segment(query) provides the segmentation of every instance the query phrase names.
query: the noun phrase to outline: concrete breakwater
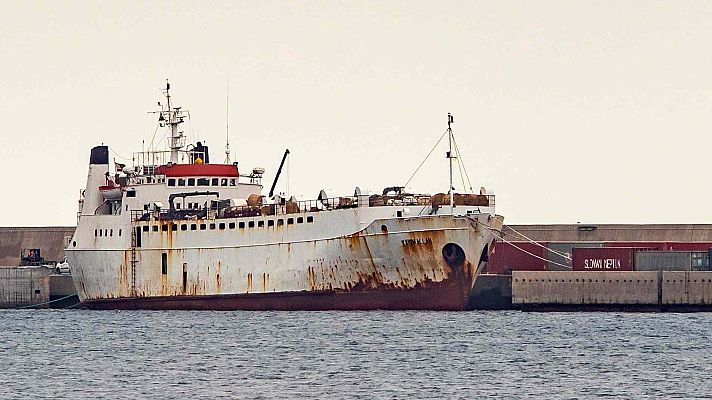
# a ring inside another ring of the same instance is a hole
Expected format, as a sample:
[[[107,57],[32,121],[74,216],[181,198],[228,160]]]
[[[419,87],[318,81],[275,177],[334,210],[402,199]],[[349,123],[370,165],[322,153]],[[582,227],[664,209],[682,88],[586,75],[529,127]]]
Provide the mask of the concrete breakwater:
[[[71,276],[67,274],[61,275],[54,274],[54,269],[42,266],[34,266],[30,267],[0,267],[0,308],[43,308],[66,307],[77,303],[78,299],[71,280]]]
[[[515,271],[512,275],[512,304],[514,309],[531,310],[613,310],[636,311],[689,311],[712,310],[712,271],[637,271],[621,272],[599,271],[593,272],[543,271]]]

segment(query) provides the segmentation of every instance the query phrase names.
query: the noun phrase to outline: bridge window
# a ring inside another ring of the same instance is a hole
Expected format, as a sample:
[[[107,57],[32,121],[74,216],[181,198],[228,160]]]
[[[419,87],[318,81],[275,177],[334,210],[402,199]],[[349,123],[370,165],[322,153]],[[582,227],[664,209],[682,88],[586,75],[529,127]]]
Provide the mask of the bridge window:
[[[238,225],[240,229],[244,229],[245,227],[245,222],[239,222],[239,225]]]
[[[237,184],[237,180],[235,178],[231,178],[229,182],[230,182],[230,186],[236,186]]]
[[[215,223],[211,223],[210,225],[210,229],[213,230],[217,229],[216,228],[216,224]]]
[[[294,224],[294,218],[288,218],[287,220],[287,224],[290,225]]]
[[[181,224],[181,231],[186,231],[187,229],[187,224]]]
[[[313,216],[307,216],[307,223],[313,223],[314,219]]]
[[[222,178],[220,182],[220,185],[223,186],[228,186],[228,180],[226,178]]]
[[[144,232],[148,232],[149,231],[149,227],[148,225],[144,225],[142,228]]]
[[[197,224],[191,224],[191,227],[190,227],[192,231],[198,230],[197,229]]]
[[[253,221],[249,221],[248,223],[248,227],[253,228],[255,227],[255,221],[251,220]]]
[[[177,185],[180,186],[185,186],[186,184],[186,180],[182,178],[179,178],[177,181]]]
[[[219,223],[219,228],[220,230],[224,230],[225,228],[225,223]]]
[[[170,187],[172,187],[176,186],[176,179],[174,178],[169,178],[168,180],[168,184],[166,184]]]
[[[154,225],[152,228],[153,233],[154,232],[158,232],[159,231],[159,227],[158,225]]]
[[[128,190],[126,193],[126,197],[129,198],[135,198],[136,196],[136,191],[134,190]]]
[[[277,222],[277,226],[283,226],[284,224],[284,220],[282,219],[278,219]]]
[[[187,182],[187,186],[195,186],[195,178],[188,178]]]
[[[171,231],[177,231],[178,227],[178,225],[176,224],[172,224],[171,227]]]
[[[297,219],[297,223],[300,224],[304,222],[304,221],[303,217],[298,217]]]
[[[167,224],[163,224],[162,227],[162,232],[167,232],[168,230],[168,226]]]
[[[206,224],[200,224],[200,230],[206,230],[207,226]]]
[[[210,184],[210,182],[208,178],[198,178],[197,182],[198,186],[209,186]]]
[[[218,186],[219,184],[219,179],[217,178],[212,178],[212,186]]]
[[[269,227],[273,227],[274,225],[274,220],[268,220],[268,225]]]
[[[260,220],[259,222],[258,220],[258,227],[264,227],[264,222],[265,222],[264,220]]]
[[[228,224],[230,230],[231,229],[235,229],[235,224],[236,223],[232,222]]]

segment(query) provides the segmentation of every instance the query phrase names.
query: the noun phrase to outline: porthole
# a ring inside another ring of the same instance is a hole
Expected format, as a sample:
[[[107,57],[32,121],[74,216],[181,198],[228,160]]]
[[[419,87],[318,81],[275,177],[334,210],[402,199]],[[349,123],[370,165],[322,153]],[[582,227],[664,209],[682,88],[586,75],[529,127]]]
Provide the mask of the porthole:
[[[168,230],[168,225],[166,224],[162,224],[162,228],[161,226],[162,232],[167,232]]]
[[[197,224],[191,224],[190,227],[191,231],[193,231],[197,230]]]
[[[72,243],[73,247],[76,247],[77,245],[76,241],[73,241]]]
[[[187,224],[181,224],[181,231],[186,231],[187,229]]]
[[[205,230],[207,229],[207,225],[205,224],[200,224],[200,230]]]
[[[289,225],[293,225],[294,223],[294,218],[288,218],[287,220],[287,224]]]
[[[211,223],[210,226],[210,230],[214,230],[216,229],[216,225],[215,223]]]
[[[277,226],[283,226],[284,224],[284,220],[282,219],[278,219],[277,222]]]
[[[171,224],[171,231],[177,231],[178,227],[178,225],[174,223],[175,224]]]
[[[258,227],[264,227],[264,220],[260,220],[259,222],[258,220]]]
[[[298,217],[297,219],[297,223],[300,224],[304,222],[304,221],[303,217]]]
[[[224,230],[226,228],[225,223],[219,223],[219,228],[220,230]]]
[[[267,222],[268,227],[273,227],[274,225],[274,220],[268,220],[268,224]]]
[[[249,221],[248,223],[248,227],[250,228],[254,228],[255,226],[255,221]]]
[[[236,225],[234,222],[230,222],[228,225],[229,229],[235,229]]]
[[[239,222],[238,226],[240,229],[244,229],[245,227],[245,222]]]
[[[314,220],[313,216],[307,216],[307,223],[311,223],[315,221]]]

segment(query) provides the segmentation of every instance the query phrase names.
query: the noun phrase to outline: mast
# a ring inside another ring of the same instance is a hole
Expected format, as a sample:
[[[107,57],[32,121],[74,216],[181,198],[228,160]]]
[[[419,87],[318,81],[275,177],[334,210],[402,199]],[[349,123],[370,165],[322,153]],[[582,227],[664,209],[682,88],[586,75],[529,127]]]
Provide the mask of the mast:
[[[169,92],[170,88],[170,84],[167,79],[165,91],[163,91],[167,101],[167,109],[160,112],[159,122],[164,120],[170,127],[170,163],[177,164],[179,160],[179,151],[184,147],[184,137],[183,132],[179,130],[179,124],[184,122],[183,112],[180,107],[173,108],[171,97]]]
[[[454,214],[454,198],[453,175],[453,161],[452,144],[453,140],[452,133],[451,124],[454,123],[454,119],[452,115],[448,112],[448,128],[449,150],[447,153],[447,157],[449,160],[449,186],[450,202],[451,214]]]

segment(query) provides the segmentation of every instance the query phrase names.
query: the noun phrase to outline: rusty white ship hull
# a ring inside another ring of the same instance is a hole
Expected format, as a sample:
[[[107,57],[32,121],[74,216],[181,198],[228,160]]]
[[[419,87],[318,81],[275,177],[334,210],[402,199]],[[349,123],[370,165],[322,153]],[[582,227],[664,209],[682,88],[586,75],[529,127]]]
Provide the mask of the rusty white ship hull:
[[[136,266],[131,269],[131,249],[72,251],[70,256],[75,284],[83,304],[88,308],[254,310],[332,310],[397,309],[464,310],[479,268],[485,259],[493,237],[487,227],[501,221],[488,215],[462,217],[443,215],[406,218],[378,218],[359,232],[332,237],[299,240],[289,230],[300,226],[284,225],[260,232],[250,232],[248,228],[231,230],[200,230],[173,231],[170,223],[146,222],[138,226],[142,236],[142,245]],[[315,232],[324,230],[336,221],[356,221],[369,212],[358,209],[319,212],[306,227]],[[259,242],[276,234],[283,239],[275,243]],[[377,211],[386,213],[390,207],[379,207]],[[204,221],[193,221],[198,228]]]
[[[210,164],[208,148],[200,142],[187,146],[179,125],[190,116],[180,107],[174,107],[166,84],[166,103],[159,103],[158,125],[169,130],[169,151],[135,152],[133,168],[117,163],[111,169],[108,146],[97,146],[91,150],[87,183],[80,196],[77,229],[66,251],[78,297],[86,308],[104,308],[251,310],[403,309],[464,310],[478,272],[488,258],[489,248],[503,220],[494,214],[494,196],[482,188],[479,194],[408,194],[403,187],[385,188],[383,195],[363,193],[357,186],[352,196],[330,197],[322,190],[316,200],[301,201],[272,195],[289,150],[285,153],[268,197],[261,195],[263,168],[253,168],[250,174],[241,173],[228,155],[225,164]],[[453,154],[452,116],[448,115],[450,183],[452,189]]]

